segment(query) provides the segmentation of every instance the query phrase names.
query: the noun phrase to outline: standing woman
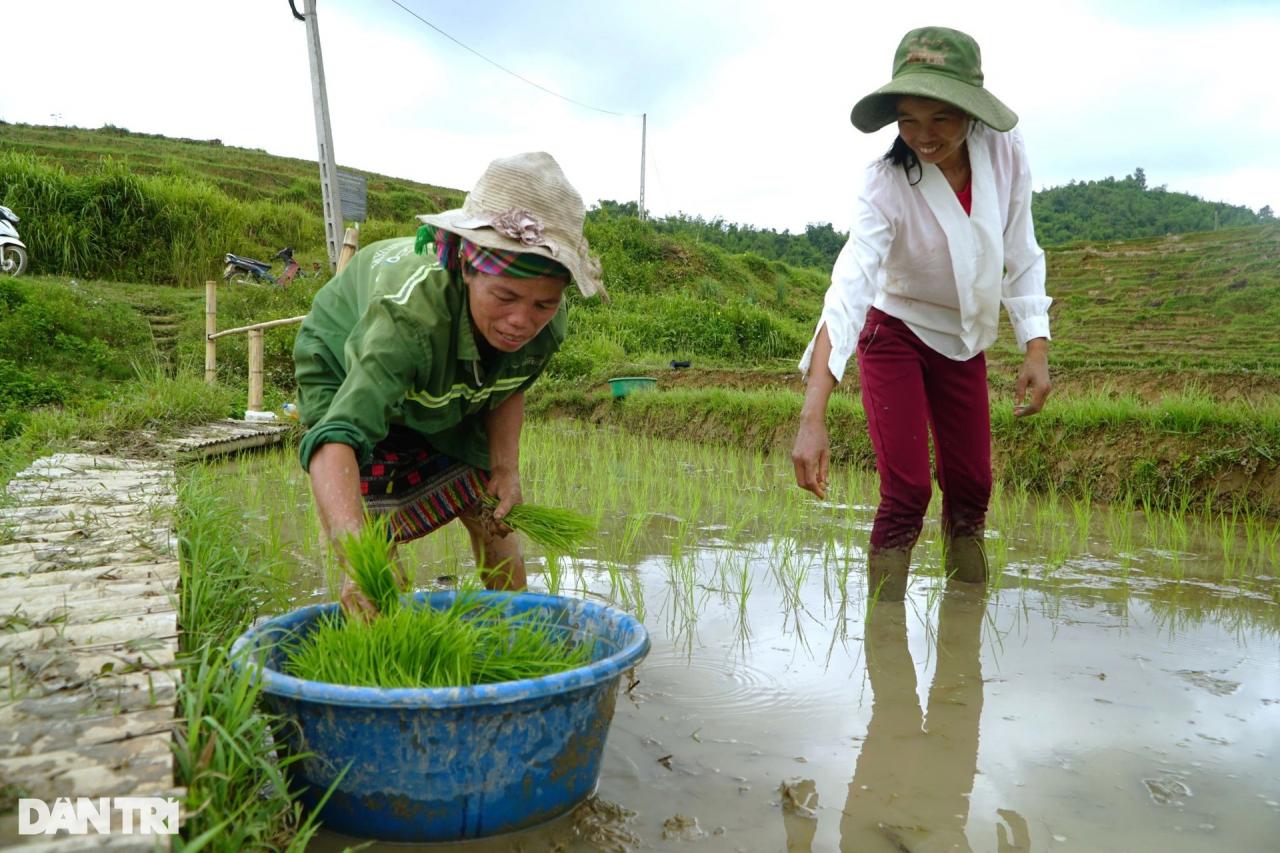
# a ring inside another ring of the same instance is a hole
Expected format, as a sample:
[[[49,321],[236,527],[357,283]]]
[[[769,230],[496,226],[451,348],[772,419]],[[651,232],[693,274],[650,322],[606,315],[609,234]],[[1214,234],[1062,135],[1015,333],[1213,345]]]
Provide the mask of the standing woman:
[[[1023,417],[1040,411],[1050,391],[1047,363],[1049,328],[1044,255],[1035,240],[1031,215],[1032,185],[1023,139],[1014,129],[1018,116],[984,88],[979,46],[970,36],[948,28],[930,27],[910,31],[897,48],[892,81],[861,100],[852,108],[852,123],[867,134],[897,121],[898,135],[888,153],[868,166],[849,240],[838,257],[817,330],[799,366],[808,374],[807,391],[792,456],[798,485],[825,498],[830,455],[825,416],[828,400],[855,350],[869,433],[876,455],[881,497],[871,535],[868,564],[870,588],[886,601],[905,597],[910,554],[922,527],[931,492],[928,433],[932,431],[938,483],[943,495],[944,568],[948,577],[980,584],[988,576],[982,537],[992,482],[987,376],[983,352],[996,338],[1000,303],[1004,304],[1025,357],[1017,378],[1014,415]]]

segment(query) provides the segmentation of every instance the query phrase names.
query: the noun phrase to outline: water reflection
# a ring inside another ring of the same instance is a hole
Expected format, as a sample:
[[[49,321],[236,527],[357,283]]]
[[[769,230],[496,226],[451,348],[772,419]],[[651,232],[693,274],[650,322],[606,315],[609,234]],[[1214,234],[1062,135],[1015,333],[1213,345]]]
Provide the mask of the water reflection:
[[[904,850],[973,851],[965,831],[969,821],[969,800],[976,774],[983,695],[981,652],[986,600],[983,589],[953,582],[941,596],[933,642],[936,664],[925,708],[921,708],[914,662],[908,646],[908,605],[902,601],[873,603],[866,618],[864,634],[866,670],[872,693],[871,715],[840,817],[840,851],[899,853]],[[811,780],[784,781],[780,794],[788,851],[811,851],[817,828],[817,800]],[[1027,822],[1013,810],[1000,809],[995,842],[1000,853],[1031,849]],[[979,843],[977,850],[991,849]]]
[[[840,826],[842,851],[895,851],[920,849],[927,841],[929,849],[970,851],[965,831],[977,762],[979,727],[983,701],[980,649],[985,603],[981,588],[952,583],[941,597],[935,643],[937,663],[925,710],[920,707],[914,664],[908,648],[906,607],[902,602],[879,602],[872,607],[865,628],[866,667],[873,695],[872,714],[849,788]]]

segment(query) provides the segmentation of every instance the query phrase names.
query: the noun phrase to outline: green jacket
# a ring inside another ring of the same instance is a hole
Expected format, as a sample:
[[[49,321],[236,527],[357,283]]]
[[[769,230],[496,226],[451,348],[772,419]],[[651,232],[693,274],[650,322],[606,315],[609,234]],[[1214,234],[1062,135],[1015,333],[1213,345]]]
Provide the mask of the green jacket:
[[[403,425],[426,435],[434,448],[478,468],[489,468],[489,449],[484,413],[533,383],[565,338],[566,308],[564,304],[540,334],[515,353],[493,352],[482,359],[471,324],[465,283],[441,267],[430,248],[423,255],[414,254],[414,237],[375,242],[357,253],[344,270],[317,293],[294,343],[295,374],[299,385],[299,415],[308,430],[300,446],[300,462],[308,470],[311,456],[322,443],[342,443],[354,448],[361,465],[368,464],[374,446],[386,436],[391,424]]]

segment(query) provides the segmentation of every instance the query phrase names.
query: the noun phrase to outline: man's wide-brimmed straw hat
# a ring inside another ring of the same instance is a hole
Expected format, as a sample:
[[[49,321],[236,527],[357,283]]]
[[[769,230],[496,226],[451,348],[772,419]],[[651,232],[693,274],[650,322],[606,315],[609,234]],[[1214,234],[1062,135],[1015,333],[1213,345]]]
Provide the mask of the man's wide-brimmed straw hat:
[[[911,31],[902,40],[895,55],[892,81],[858,101],[851,113],[852,123],[862,132],[873,132],[897,120],[897,98],[904,95],[935,99],[954,105],[998,131],[1009,131],[1018,123],[1017,115],[985,88],[979,46],[973,38],[956,30],[938,27],[927,27]]]
[[[581,196],[568,181],[557,162],[547,153],[534,151],[492,161],[466,198],[461,208],[417,217],[425,224],[452,232],[481,247],[542,256],[553,259],[565,267],[584,296],[606,295],[601,279],[601,265],[591,254],[583,231],[585,209]]]

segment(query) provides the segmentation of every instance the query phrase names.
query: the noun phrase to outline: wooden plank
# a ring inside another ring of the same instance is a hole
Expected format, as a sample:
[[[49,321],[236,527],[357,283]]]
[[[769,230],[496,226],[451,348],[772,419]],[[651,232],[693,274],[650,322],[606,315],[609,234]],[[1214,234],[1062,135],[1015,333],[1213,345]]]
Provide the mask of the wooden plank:
[[[39,720],[48,722],[85,716],[120,714],[151,708],[164,707],[172,709],[181,675],[178,670],[150,670],[91,682],[82,689],[57,691],[44,695],[29,695],[0,705],[0,730]]]
[[[54,643],[84,648],[99,646],[108,647],[123,642],[149,638],[163,639],[177,636],[176,613],[168,612],[108,619],[98,623],[60,627],[45,627],[0,635],[0,659],[31,649],[36,649]]]
[[[30,755],[0,758],[0,776],[8,784],[27,792],[29,796],[49,800],[62,796],[149,796],[154,791],[173,790],[173,756],[170,748],[171,734],[166,731],[97,744],[80,746]]]
[[[176,723],[172,708],[161,706],[120,714],[100,715],[53,721],[40,720],[13,726],[0,733],[0,759],[16,758],[99,745],[147,735],[171,733]]]
[[[131,547],[120,547],[107,544],[100,546],[90,543],[78,545],[60,544],[43,545],[28,543],[6,546],[4,553],[0,554],[0,576],[23,575],[71,569],[82,569],[138,562],[147,557],[162,558],[172,556],[167,553],[167,543],[155,542],[153,547],[145,547],[135,541]]]
[[[54,608],[69,608],[88,617],[78,615],[74,621],[81,622],[93,621],[103,613],[111,611],[100,608],[103,604],[113,607],[127,606],[139,598],[167,597],[174,593],[178,578],[175,570],[169,578],[157,577],[140,581],[95,580],[63,585],[45,585],[32,587],[22,598],[17,612],[24,615],[33,615]],[[7,615],[0,610],[0,621]]]
[[[127,583],[156,580],[169,584],[179,578],[179,566],[176,560],[166,561],[127,563],[29,574],[15,574],[0,576],[0,602],[10,598],[17,600],[25,597],[27,593],[36,593],[44,587],[74,589],[86,584],[108,581]]]
[[[45,695],[57,691],[86,685],[107,678],[118,678],[133,672],[171,668],[176,666],[176,648],[169,641],[133,641],[107,648],[93,649],[39,649],[15,655],[11,663],[15,690],[25,690],[30,695]]]
[[[114,853],[153,853],[171,850],[171,840],[163,836],[155,836],[114,834],[116,835],[64,836],[48,838],[24,838],[25,843],[19,843],[15,846],[7,846],[0,840],[0,845],[9,853],[68,853],[72,851],[82,851],[89,847],[95,850],[108,850]],[[18,838],[18,819],[16,814],[0,817],[0,838]]]

